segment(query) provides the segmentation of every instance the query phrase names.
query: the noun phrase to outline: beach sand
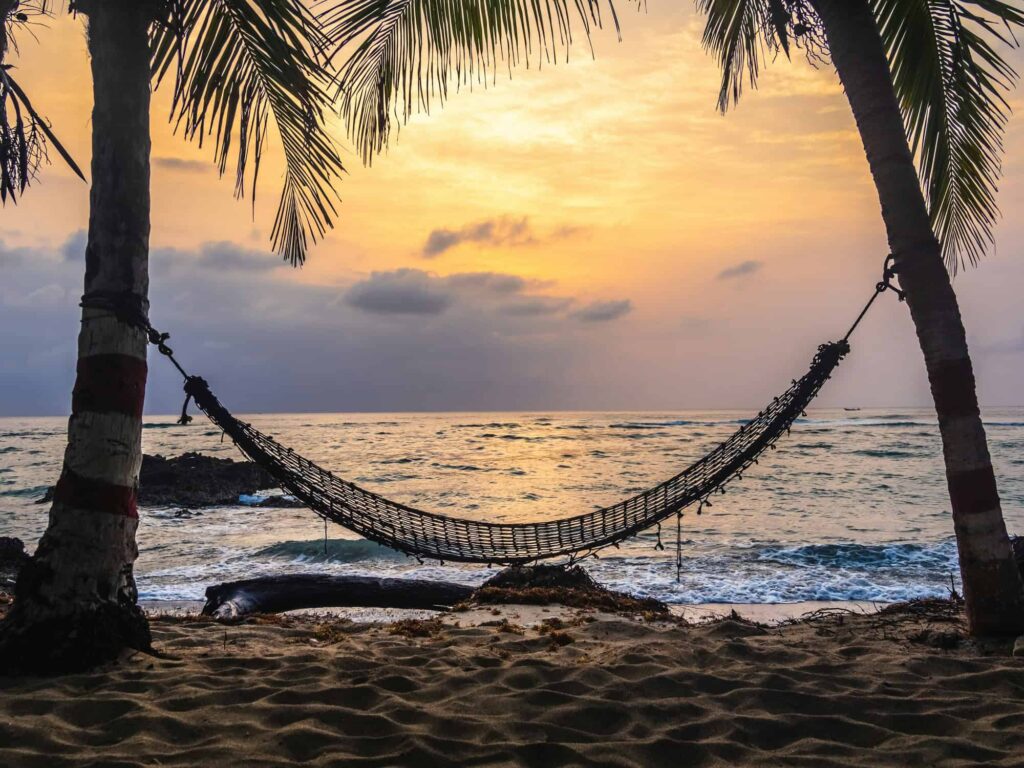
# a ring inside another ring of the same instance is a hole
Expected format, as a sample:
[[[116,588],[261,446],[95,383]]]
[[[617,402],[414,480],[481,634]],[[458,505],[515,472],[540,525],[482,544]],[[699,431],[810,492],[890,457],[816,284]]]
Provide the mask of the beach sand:
[[[501,606],[388,625],[303,616],[265,617],[230,626],[192,618],[158,618],[153,621],[154,638],[165,659],[136,653],[103,670],[55,679],[0,679],[0,766],[315,766],[568,765],[641,766],[762,765],[863,766],[1024,765],[1024,659],[1010,656],[1011,643],[978,644],[965,638],[959,614],[935,608],[869,615],[828,610],[798,623],[769,628],[730,618],[698,625],[589,614],[574,610]]]

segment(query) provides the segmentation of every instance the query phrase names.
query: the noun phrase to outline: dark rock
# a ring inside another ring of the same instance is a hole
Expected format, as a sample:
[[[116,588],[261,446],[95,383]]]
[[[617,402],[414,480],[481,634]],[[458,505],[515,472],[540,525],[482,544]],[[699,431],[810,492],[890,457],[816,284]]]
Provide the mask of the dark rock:
[[[302,508],[306,506],[303,502],[293,497],[283,496],[269,496],[261,501],[250,506],[262,508]]]
[[[259,490],[274,487],[278,484],[269,473],[251,462],[212,457],[190,452],[174,458],[158,456],[144,456],[140,476],[140,504],[151,506],[176,505],[196,507],[226,504],[237,504],[240,494],[251,494]]]
[[[197,507],[220,505],[236,505],[241,494],[251,495],[261,490],[277,487],[277,482],[270,474],[252,462],[213,457],[191,452],[170,459],[159,455],[144,455],[141,469],[138,501],[141,506],[172,506]],[[52,502],[53,492],[52,487],[38,503]],[[260,504],[268,506],[292,506],[292,502],[286,501]],[[303,506],[300,502],[294,506]]]
[[[0,537],[0,588],[7,586],[12,586],[24,564],[29,560],[29,556],[25,550],[24,544],[20,539],[12,537]]]

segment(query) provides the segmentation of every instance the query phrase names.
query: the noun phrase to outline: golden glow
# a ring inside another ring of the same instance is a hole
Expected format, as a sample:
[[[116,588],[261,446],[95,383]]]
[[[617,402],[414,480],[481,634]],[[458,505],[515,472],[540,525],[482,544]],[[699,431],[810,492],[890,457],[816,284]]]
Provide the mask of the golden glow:
[[[470,271],[509,272],[537,282],[541,294],[573,297],[578,302],[629,298],[635,310],[621,321],[601,325],[601,340],[590,353],[594,370],[601,360],[669,376],[693,376],[689,360],[728,353],[742,359],[766,353],[765,327],[795,343],[798,354],[779,359],[779,372],[805,357],[808,345],[842,326],[876,275],[886,247],[875,195],[846,101],[831,69],[781,57],[765,69],[758,92],[748,90],[738,108],[723,116],[714,109],[720,80],[716,62],[700,48],[700,21],[690,9],[652,3],[648,13],[622,12],[623,43],[609,31],[597,33],[593,60],[584,45],[576,47],[569,63],[524,70],[452,96],[446,106],[411,119],[387,154],[365,169],[349,149],[337,228],[313,253],[304,270],[277,269],[280,280],[344,288],[371,272],[410,267],[444,275]],[[153,246],[189,249],[214,240],[266,249],[281,170],[280,155],[273,151],[264,164],[254,220],[248,202],[233,201],[231,179],[218,180],[207,151],[186,144],[167,124],[168,95],[158,90],[153,107]],[[17,65],[25,88],[80,160],[88,160],[90,89],[81,22],[64,17],[42,32],[42,46],[27,41]],[[87,188],[55,163],[19,207],[3,210],[0,238],[9,245],[57,245],[87,224]],[[496,218],[528,219],[532,242],[508,244],[465,243],[428,260],[422,250],[431,230],[460,228]],[[1008,172],[1001,207],[1011,215],[1019,195],[1020,140],[1010,124]],[[649,380],[610,385],[609,401],[642,404],[662,390]],[[756,257],[764,265],[755,282],[716,279],[720,270]],[[888,357],[910,360],[915,346],[908,325],[898,325]],[[708,375],[705,389],[713,397],[748,392],[713,383]],[[898,403],[925,392],[914,367],[912,384]],[[883,309],[888,322],[906,323],[899,309]]]

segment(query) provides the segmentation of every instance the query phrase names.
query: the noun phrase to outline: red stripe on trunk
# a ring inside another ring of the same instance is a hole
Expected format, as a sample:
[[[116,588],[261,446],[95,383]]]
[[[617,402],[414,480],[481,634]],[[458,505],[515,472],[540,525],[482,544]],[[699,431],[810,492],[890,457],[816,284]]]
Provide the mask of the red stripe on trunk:
[[[990,511],[998,507],[1000,502],[993,472],[991,466],[954,473],[949,476],[948,483],[952,506],[955,512],[969,514]]]
[[[65,469],[57,483],[54,494],[54,501],[76,508],[134,518],[138,517],[136,489],[82,477],[69,470]]]
[[[141,419],[143,411],[147,370],[147,361],[129,355],[117,354],[102,354],[82,358],[78,361],[77,376],[72,398],[72,413],[77,414],[85,412],[104,413],[116,413]]]

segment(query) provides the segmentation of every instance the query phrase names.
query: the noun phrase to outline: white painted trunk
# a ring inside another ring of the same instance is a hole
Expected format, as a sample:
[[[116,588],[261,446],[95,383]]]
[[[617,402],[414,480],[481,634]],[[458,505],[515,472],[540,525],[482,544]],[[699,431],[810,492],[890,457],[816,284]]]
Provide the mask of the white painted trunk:
[[[47,529],[33,557],[19,575],[13,609],[0,632],[0,668],[49,672],[81,669],[114,657],[124,647],[146,648],[150,643],[148,626],[138,606],[133,574],[138,520],[135,502],[141,458],[141,420],[146,380],[147,336],[128,316],[145,317],[148,310],[149,168],[149,119],[150,85],[148,31],[153,7],[135,0],[82,0],[77,9],[87,15],[94,90],[92,176],[82,318],[78,349],[78,366],[63,466],[56,488]]]

